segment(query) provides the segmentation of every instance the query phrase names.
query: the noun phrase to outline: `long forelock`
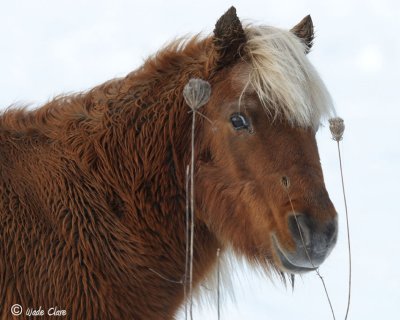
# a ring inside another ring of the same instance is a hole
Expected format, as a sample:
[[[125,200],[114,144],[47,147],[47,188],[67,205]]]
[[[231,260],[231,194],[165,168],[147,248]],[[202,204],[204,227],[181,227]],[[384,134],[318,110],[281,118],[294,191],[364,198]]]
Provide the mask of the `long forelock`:
[[[245,28],[247,39],[245,51],[251,66],[248,82],[245,89],[251,86],[257,94],[266,112],[270,115],[284,117],[293,125],[317,129],[322,120],[335,114],[331,97],[324,84],[305,54],[305,45],[292,32],[272,27],[251,25]]]

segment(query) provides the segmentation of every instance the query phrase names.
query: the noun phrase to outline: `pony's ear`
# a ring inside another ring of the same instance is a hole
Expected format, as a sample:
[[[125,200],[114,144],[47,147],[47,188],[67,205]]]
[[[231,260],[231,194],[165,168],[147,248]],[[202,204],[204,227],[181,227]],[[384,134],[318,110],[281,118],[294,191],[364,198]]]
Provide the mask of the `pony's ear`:
[[[290,30],[295,35],[302,40],[303,40],[306,46],[306,52],[307,54],[310,50],[313,44],[314,36],[314,29],[312,20],[310,15],[308,15],[302,19],[297,25]]]
[[[236,60],[240,55],[241,49],[246,42],[246,37],[241,23],[239,19],[236,14],[236,9],[232,6],[225,14],[220,17],[215,26],[213,39],[213,43],[217,54],[216,64],[216,68],[219,69],[230,64]]]

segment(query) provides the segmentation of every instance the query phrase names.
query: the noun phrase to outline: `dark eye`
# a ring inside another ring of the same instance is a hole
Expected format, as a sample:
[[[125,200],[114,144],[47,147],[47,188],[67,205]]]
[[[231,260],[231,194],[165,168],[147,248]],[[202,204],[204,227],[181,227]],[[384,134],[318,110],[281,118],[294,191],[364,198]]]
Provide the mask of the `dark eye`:
[[[235,130],[249,129],[249,124],[247,119],[245,115],[241,113],[236,113],[232,114],[230,119],[233,126]]]

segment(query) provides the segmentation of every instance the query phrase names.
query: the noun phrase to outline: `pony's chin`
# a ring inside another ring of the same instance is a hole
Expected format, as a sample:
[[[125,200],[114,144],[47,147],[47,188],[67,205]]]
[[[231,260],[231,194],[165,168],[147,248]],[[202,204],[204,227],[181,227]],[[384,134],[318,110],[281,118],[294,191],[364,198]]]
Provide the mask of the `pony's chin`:
[[[280,270],[287,273],[294,274],[296,273],[299,274],[316,270],[318,268],[317,267],[311,264],[308,266],[303,265],[301,266],[294,263],[289,259],[287,254],[281,248],[276,238],[274,236],[273,239],[273,244],[274,250],[276,254],[275,255],[278,261],[277,266]]]
[[[279,266],[282,271],[289,273],[299,273],[297,274],[313,271],[317,269],[316,267],[310,267],[298,266],[292,263],[283,253],[278,250],[277,255],[279,258],[280,265]]]

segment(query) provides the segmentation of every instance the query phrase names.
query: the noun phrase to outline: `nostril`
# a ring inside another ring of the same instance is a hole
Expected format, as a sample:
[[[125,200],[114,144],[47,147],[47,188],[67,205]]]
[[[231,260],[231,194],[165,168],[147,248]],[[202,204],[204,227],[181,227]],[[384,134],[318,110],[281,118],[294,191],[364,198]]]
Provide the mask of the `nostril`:
[[[288,219],[289,229],[297,245],[302,247],[304,246],[308,247],[311,243],[311,237],[309,223],[308,219],[309,220],[306,216],[300,214],[294,214],[296,215],[291,215]]]
[[[331,244],[336,242],[338,230],[337,219],[335,219],[326,224],[326,226],[324,232],[328,244],[331,245]]]

